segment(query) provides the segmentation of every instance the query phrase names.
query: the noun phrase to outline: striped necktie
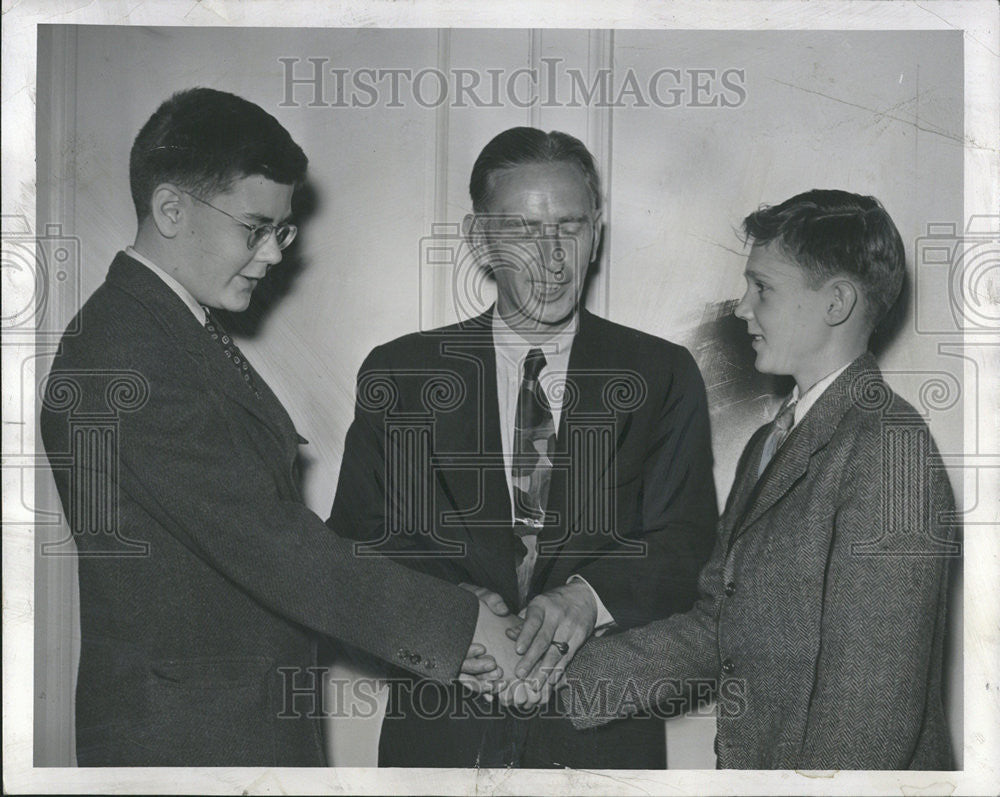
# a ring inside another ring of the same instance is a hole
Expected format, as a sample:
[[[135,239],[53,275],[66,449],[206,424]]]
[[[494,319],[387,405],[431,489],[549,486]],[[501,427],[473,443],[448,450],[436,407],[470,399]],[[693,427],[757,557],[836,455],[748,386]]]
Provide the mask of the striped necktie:
[[[760,478],[777,451],[790,433],[794,424],[794,410],[797,402],[790,395],[785,401],[772,423],[771,428],[764,445],[758,470],[758,478]]]

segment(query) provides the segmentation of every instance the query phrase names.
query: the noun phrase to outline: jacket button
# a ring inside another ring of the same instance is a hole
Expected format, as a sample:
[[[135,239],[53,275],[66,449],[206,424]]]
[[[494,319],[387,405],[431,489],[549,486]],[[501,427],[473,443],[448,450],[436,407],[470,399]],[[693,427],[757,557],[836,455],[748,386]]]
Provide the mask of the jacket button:
[[[416,653],[411,654],[409,658],[411,663],[415,665],[420,663],[422,659],[420,655]]]
[[[731,675],[736,669],[735,664],[730,658],[726,658],[722,663],[722,672],[727,675]]]
[[[727,597],[731,597],[736,591],[736,585],[734,581],[730,581],[725,584],[724,592]]]
[[[408,656],[408,652],[407,651],[403,649],[399,649],[397,653],[397,657],[402,660],[404,660],[409,657]]]
[[[427,669],[433,669],[436,667],[436,663],[434,659],[429,659],[425,661],[425,665]]]

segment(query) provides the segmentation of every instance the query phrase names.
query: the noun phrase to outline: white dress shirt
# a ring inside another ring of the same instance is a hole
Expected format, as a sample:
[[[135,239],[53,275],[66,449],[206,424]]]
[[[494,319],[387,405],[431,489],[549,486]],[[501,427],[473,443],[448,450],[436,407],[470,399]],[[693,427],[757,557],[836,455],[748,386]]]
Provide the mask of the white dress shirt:
[[[800,396],[797,383],[793,388],[791,399],[795,402],[793,429],[799,424],[809,410],[839,375],[850,365],[851,360],[815,383]]]
[[[511,467],[517,402],[523,376],[524,362],[530,349],[539,348],[545,356],[546,362],[539,375],[539,382],[552,412],[554,427],[558,431],[561,416],[565,383],[574,336],[573,332],[562,333],[541,344],[531,344],[509,327],[494,309],[492,328],[496,365],[497,393],[502,447],[512,515],[514,511]],[[567,582],[579,581],[587,585],[597,604],[596,629],[602,630],[613,623],[614,619],[590,584],[581,575],[571,575]]]

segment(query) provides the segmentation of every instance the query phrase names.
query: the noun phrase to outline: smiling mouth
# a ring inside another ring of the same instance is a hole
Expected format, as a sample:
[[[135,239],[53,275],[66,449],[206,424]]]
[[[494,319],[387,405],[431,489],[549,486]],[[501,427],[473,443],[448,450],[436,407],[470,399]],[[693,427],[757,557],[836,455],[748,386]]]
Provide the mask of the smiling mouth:
[[[552,297],[558,294],[564,289],[565,285],[564,283],[547,283],[535,282],[533,284],[536,292],[543,297]]]

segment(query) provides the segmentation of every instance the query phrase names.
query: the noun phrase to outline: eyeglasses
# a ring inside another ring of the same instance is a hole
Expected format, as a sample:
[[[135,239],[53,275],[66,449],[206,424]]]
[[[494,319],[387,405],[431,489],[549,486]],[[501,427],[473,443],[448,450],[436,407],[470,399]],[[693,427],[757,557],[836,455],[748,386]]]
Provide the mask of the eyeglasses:
[[[248,250],[253,250],[261,246],[273,233],[278,249],[283,250],[292,243],[297,233],[297,227],[293,224],[285,223],[278,225],[272,224],[252,225],[243,221],[235,216],[188,191],[181,190],[197,201],[231,218],[249,231],[246,243]]]
[[[552,238],[563,239],[571,239],[579,237],[589,231],[595,221],[590,217],[562,221],[557,223],[527,222],[523,216],[516,214],[484,214],[478,222],[493,235],[500,238],[526,239],[536,239],[540,240]]]

